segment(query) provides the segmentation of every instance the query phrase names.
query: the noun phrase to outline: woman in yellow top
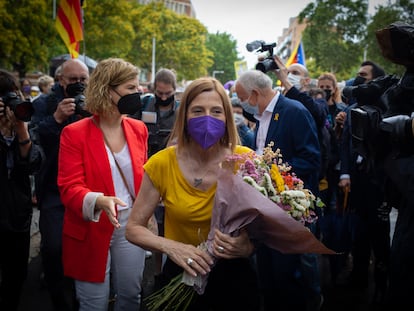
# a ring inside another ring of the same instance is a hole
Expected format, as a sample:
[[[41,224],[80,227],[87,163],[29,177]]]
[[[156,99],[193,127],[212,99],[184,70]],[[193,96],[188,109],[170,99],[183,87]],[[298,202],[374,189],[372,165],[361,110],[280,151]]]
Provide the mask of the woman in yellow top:
[[[230,100],[224,88],[219,81],[213,78],[200,78],[191,83],[184,92],[170,140],[173,145],[152,156],[144,166],[145,172],[140,190],[127,225],[126,236],[129,241],[146,249],[167,254],[167,259],[162,272],[165,283],[184,270],[193,275],[210,273],[207,286],[203,295],[197,296],[190,307],[191,310],[259,310],[259,298],[256,277],[250,258],[254,248],[246,232],[242,232],[238,237],[232,237],[216,230],[213,245],[213,256],[219,259],[213,267],[213,258],[206,252],[196,246],[207,240],[217,184],[217,174],[221,163],[225,157],[234,153],[251,152],[248,148],[239,145],[239,140],[232,113]],[[155,235],[147,228],[147,224],[161,197],[165,205],[165,237]]]

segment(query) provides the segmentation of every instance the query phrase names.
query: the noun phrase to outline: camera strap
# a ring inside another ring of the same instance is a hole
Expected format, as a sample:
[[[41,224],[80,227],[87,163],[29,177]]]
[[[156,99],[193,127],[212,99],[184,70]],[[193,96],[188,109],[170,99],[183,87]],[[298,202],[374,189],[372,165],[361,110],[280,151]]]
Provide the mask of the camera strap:
[[[93,117],[91,118],[94,124],[100,129],[103,136],[104,141],[110,151],[113,158],[116,166],[120,174],[124,184],[133,201],[135,201],[135,196],[131,190],[128,184],[125,176],[118,162],[106,137],[104,133],[100,127],[97,123],[95,119]]]

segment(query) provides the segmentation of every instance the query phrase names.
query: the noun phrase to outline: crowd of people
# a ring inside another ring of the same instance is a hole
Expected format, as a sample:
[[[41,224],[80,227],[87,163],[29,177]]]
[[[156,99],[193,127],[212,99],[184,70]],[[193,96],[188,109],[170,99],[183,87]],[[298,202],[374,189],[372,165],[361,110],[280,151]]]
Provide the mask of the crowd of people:
[[[32,209],[34,202],[40,211],[41,255],[44,278],[54,310],[107,310],[110,300],[114,310],[140,310],[143,304],[142,285],[146,257],[154,255],[157,264],[153,276],[158,290],[182,271],[194,276],[210,274],[205,292],[193,300],[188,310],[322,310],[324,299],[321,284],[320,257],[316,254],[284,254],[249,238],[247,231],[242,230],[238,236],[231,236],[216,230],[211,253],[197,247],[209,233],[220,165],[227,156],[255,151],[259,155],[270,145],[274,151],[279,149],[305,187],[321,198],[325,206],[317,210],[318,222],[308,226],[310,231],[327,246],[339,254],[328,256],[332,286],[338,285],[338,277],[350,259],[352,267],[348,280],[348,286],[364,289],[368,286],[370,263],[374,265],[375,301],[385,306],[402,304],[413,305],[410,297],[396,294],[397,282],[390,264],[392,255],[389,212],[392,207],[385,196],[386,174],[381,167],[373,166],[353,145],[351,110],[358,105],[356,99],[343,94],[334,74],[327,72],[313,80],[305,66],[296,63],[286,67],[278,56],[273,57],[279,68],[273,71],[282,85],[276,89],[269,75],[259,70],[250,70],[241,74],[229,91],[216,78],[202,77],[190,82],[178,100],[176,74],[173,69],[162,68],[155,74],[152,93],[143,94],[139,81],[139,69],[123,59],[111,58],[100,61],[92,72],[78,59],[67,60],[60,67],[55,77],[44,76],[39,79],[40,94],[33,99],[28,80],[17,81],[13,74],[0,70],[0,94],[1,198],[0,238],[3,248],[0,257],[1,271],[0,310],[17,310],[27,270]],[[347,83],[356,88],[386,74],[375,62],[364,61],[357,72]],[[31,100],[33,109],[31,121],[20,117],[8,98],[11,93],[21,100]],[[72,301],[67,301],[67,288],[73,292]]]

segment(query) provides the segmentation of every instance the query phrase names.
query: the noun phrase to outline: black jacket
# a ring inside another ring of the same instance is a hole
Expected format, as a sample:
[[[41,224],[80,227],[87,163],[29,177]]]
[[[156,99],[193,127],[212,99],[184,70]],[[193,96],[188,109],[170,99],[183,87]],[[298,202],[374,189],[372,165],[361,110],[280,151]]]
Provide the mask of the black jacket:
[[[8,145],[2,135],[0,135],[0,227],[0,232],[10,231],[15,232],[26,232],[30,230],[32,213],[31,188],[30,175],[35,173],[40,168],[42,161],[42,154],[38,145],[33,143],[27,157],[23,159],[20,154],[20,149],[16,136],[10,145]]]

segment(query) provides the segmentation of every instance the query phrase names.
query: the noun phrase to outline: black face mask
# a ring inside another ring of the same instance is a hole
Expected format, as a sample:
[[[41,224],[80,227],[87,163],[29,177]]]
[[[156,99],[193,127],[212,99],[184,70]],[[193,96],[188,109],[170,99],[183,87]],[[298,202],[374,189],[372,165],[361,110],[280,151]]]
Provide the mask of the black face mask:
[[[129,95],[121,96],[121,97],[118,102],[118,109],[121,114],[125,114],[132,115],[139,111],[141,108],[141,97],[140,93],[136,92],[138,93],[127,94]]]
[[[66,87],[66,92],[69,97],[75,97],[80,94],[83,94],[85,88],[85,84],[84,84],[80,82],[75,82],[77,83],[68,84]]]
[[[174,97],[176,96],[173,95],[164,100],[163,100],[159,97],[156,95],[155,94],[156,103],[157,105],[164,106],[164,107],[169,105],[174,101]]]
[[[365,78],[361,76],[357,76],[354,80],[352,86],[357,86],[365,83],[366,82],[366,78]]]
[[[325,97],[326,101],[330,101],[328,100],[330,99],[332,95],[332,91],[330,89],[326,89],[324,90],[325,92]]]

